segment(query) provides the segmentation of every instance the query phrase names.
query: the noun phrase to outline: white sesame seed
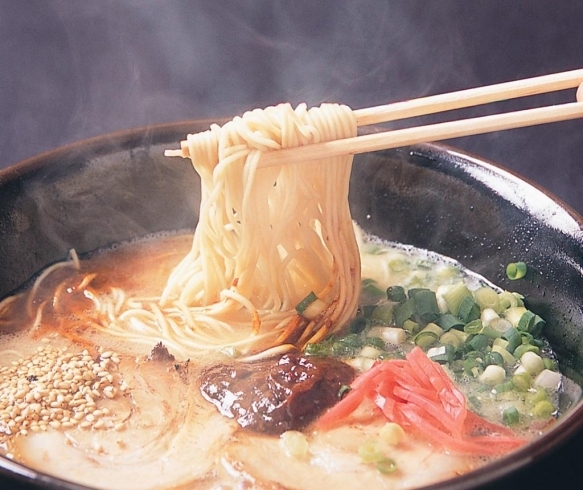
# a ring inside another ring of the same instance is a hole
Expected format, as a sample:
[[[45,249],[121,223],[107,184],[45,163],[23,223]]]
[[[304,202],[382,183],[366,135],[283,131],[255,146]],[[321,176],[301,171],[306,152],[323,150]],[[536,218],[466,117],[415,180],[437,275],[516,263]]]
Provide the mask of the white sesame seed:
[[[43,344],[36,347],[34,353],[27,357],[23,357],[7,366],[0,366],[0,420],[7,435],[25,434],[29,431],[36,432],[49,428],[63,428],[74,427],[84,417],[89,415],[95,420],[110,412],[108,408],[97,409],[95,399],[115,397],[116,391],[112,385],[115,377],[107,368],[120,359],[113,351],[102,352],[101,360],[92,358],[87,349],[80,355],[66,352],[67,348],[55,348],[50,345],[50,340],[46,338],[41,340]],[[114,428],[113,421],[100,419],[100,428]],[[80,424],[92,424],[86,420]]]

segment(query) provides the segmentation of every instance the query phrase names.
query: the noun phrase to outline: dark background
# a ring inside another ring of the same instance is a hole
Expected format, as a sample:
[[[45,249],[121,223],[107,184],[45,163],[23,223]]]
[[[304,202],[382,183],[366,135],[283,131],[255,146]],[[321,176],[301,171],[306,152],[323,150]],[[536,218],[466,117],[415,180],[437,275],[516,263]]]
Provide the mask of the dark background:
[[[327,101],[341,102],[358,108],[583,67],[583,2],[576,0],[392,0],[249,1],[193,0],[167,1],[143,0],[0,0],[0,169],[68,142],[124,129],[190,119],[230,117],[249,109],[286,101],[314,105]],[[583,195],[578,191],[583,181],[583,120],[571,121],[459,139],[448,143],[495,161],[546,188],[583,214]],[[543,462],[534,477],[538,483],[528,478],[530,469],[516,476],[507,486],[579,488],[577,454],[583,443],[564,448],[554,460]],[[572,101],[575,95],[574,90],[441,116],[451,118]],[[545,478],[562,478],[557,486]],[[434,121],[434,116],[413,122]]]
[[[583,67],[583,2],[576,0],[402,0],[247,1],[65,0],[0,0],[0,168],[66,143],[117,130],[186,119],[231,116],[248,109],[286,101],[314,105],[326,101],[342,102],[357,108]],[[465,138],[450,143],[493,160],[543,185],[583,214],[582,174],[583,121],[574,121]],[[574,91],[448,114],[447,118],[574,100]]]

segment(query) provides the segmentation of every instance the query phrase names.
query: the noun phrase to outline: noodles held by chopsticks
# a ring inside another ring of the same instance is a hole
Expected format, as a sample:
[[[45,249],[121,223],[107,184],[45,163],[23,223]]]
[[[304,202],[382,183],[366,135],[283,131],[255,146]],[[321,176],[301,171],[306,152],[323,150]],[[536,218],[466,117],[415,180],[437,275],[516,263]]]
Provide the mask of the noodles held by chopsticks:
[[[143,340],[162,341],[179,354],[188,355],[192,350],[231,347],[242,353],[254,353],[283,344],[294,344],[299,347],[310,341],[318,340],[346,324],[356,311],[360,284],[360,260],[348,204],[348,194],[352,157],[348,156],[270,168],[257,168],[262,154],[271,150],[289,148],[354,136],[357,130],[355,117],[349,107],[334,104],[308,109],[302,104],[294,110],[288,103],[248,112],[222,126],[214,125],[206,132],[189,135],[179,152],[190,159],[201,178],[202,196],[199,218],[191,250],[173,271],[156,305],[143,305],[149,316],[133,308],[122,308],[116,320],[103,326],[110,333],[118,333],[122,336],[144,336]],[[310,293],[314,293],[323,306],[321,312],[313,318],[303,318],[294,308]]]

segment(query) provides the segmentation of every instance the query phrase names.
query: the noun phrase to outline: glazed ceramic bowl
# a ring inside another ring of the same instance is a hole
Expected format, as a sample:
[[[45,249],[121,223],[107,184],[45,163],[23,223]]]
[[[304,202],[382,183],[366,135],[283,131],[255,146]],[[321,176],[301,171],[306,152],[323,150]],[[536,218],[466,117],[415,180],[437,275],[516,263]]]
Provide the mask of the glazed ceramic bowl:
[[[527,306],[549,321],[546,334],[560,358],[561,368],[575,381],[583,376],[583,219],[545,191],[498,166],[444,146],[424,145],[356,156],[349,195],[354,219],[367,231],[381,237],[434,251],[452,258],[504,288],[518,290],[526,296]],[[65,259],[70,248],[82,253],[157,231],[195,228],[199,198],[197,177],[188,161],[163,157],[164,149],[176,147],[185,134],[208,129],[208,120],[140,129],[96,138],[51,151],[0,172],[0,298],[17,289],[48,264]],[[434,486],[438,488],[460,489],[488,486],[499,488],[529,488],[568,487],[578,476],[576,458],[583,453],[583,436],[577,433],[583,418],[583,404],[566,395],[563,404],[568,411],[553,429],[523,449],[471,473]],[[0,488],[83,488],[34,471],[0,457]],[[528,275],[518,283],[512,283],[505,277],[505,264],[521,259],[529,265]]]

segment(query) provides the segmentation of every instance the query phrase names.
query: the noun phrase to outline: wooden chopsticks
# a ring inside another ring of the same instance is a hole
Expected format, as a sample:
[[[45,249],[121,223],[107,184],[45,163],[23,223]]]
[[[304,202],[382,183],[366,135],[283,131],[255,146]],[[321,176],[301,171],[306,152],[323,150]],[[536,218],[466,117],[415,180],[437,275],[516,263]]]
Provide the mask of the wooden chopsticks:
[[[520,80],[426,97],[369,108],[355,110],[354,113],[357,119],[357,126],[363,126],[441,112],[533,95],[576,87],[583,83],[583,69]]]
[[[496,131],[536,125],[583,117],[583,101],[537,108],[396,130],[360,136],[264,153],[259,163],[259,167],[265,167],[320,159],[348,154],[355,154],[392,148],[425,142],[436,141]],[[571,71],[443,94],[354,111],[358,126],[363,126],[452,110],[521,97],[578,87],[583,83],[583,69]]]

